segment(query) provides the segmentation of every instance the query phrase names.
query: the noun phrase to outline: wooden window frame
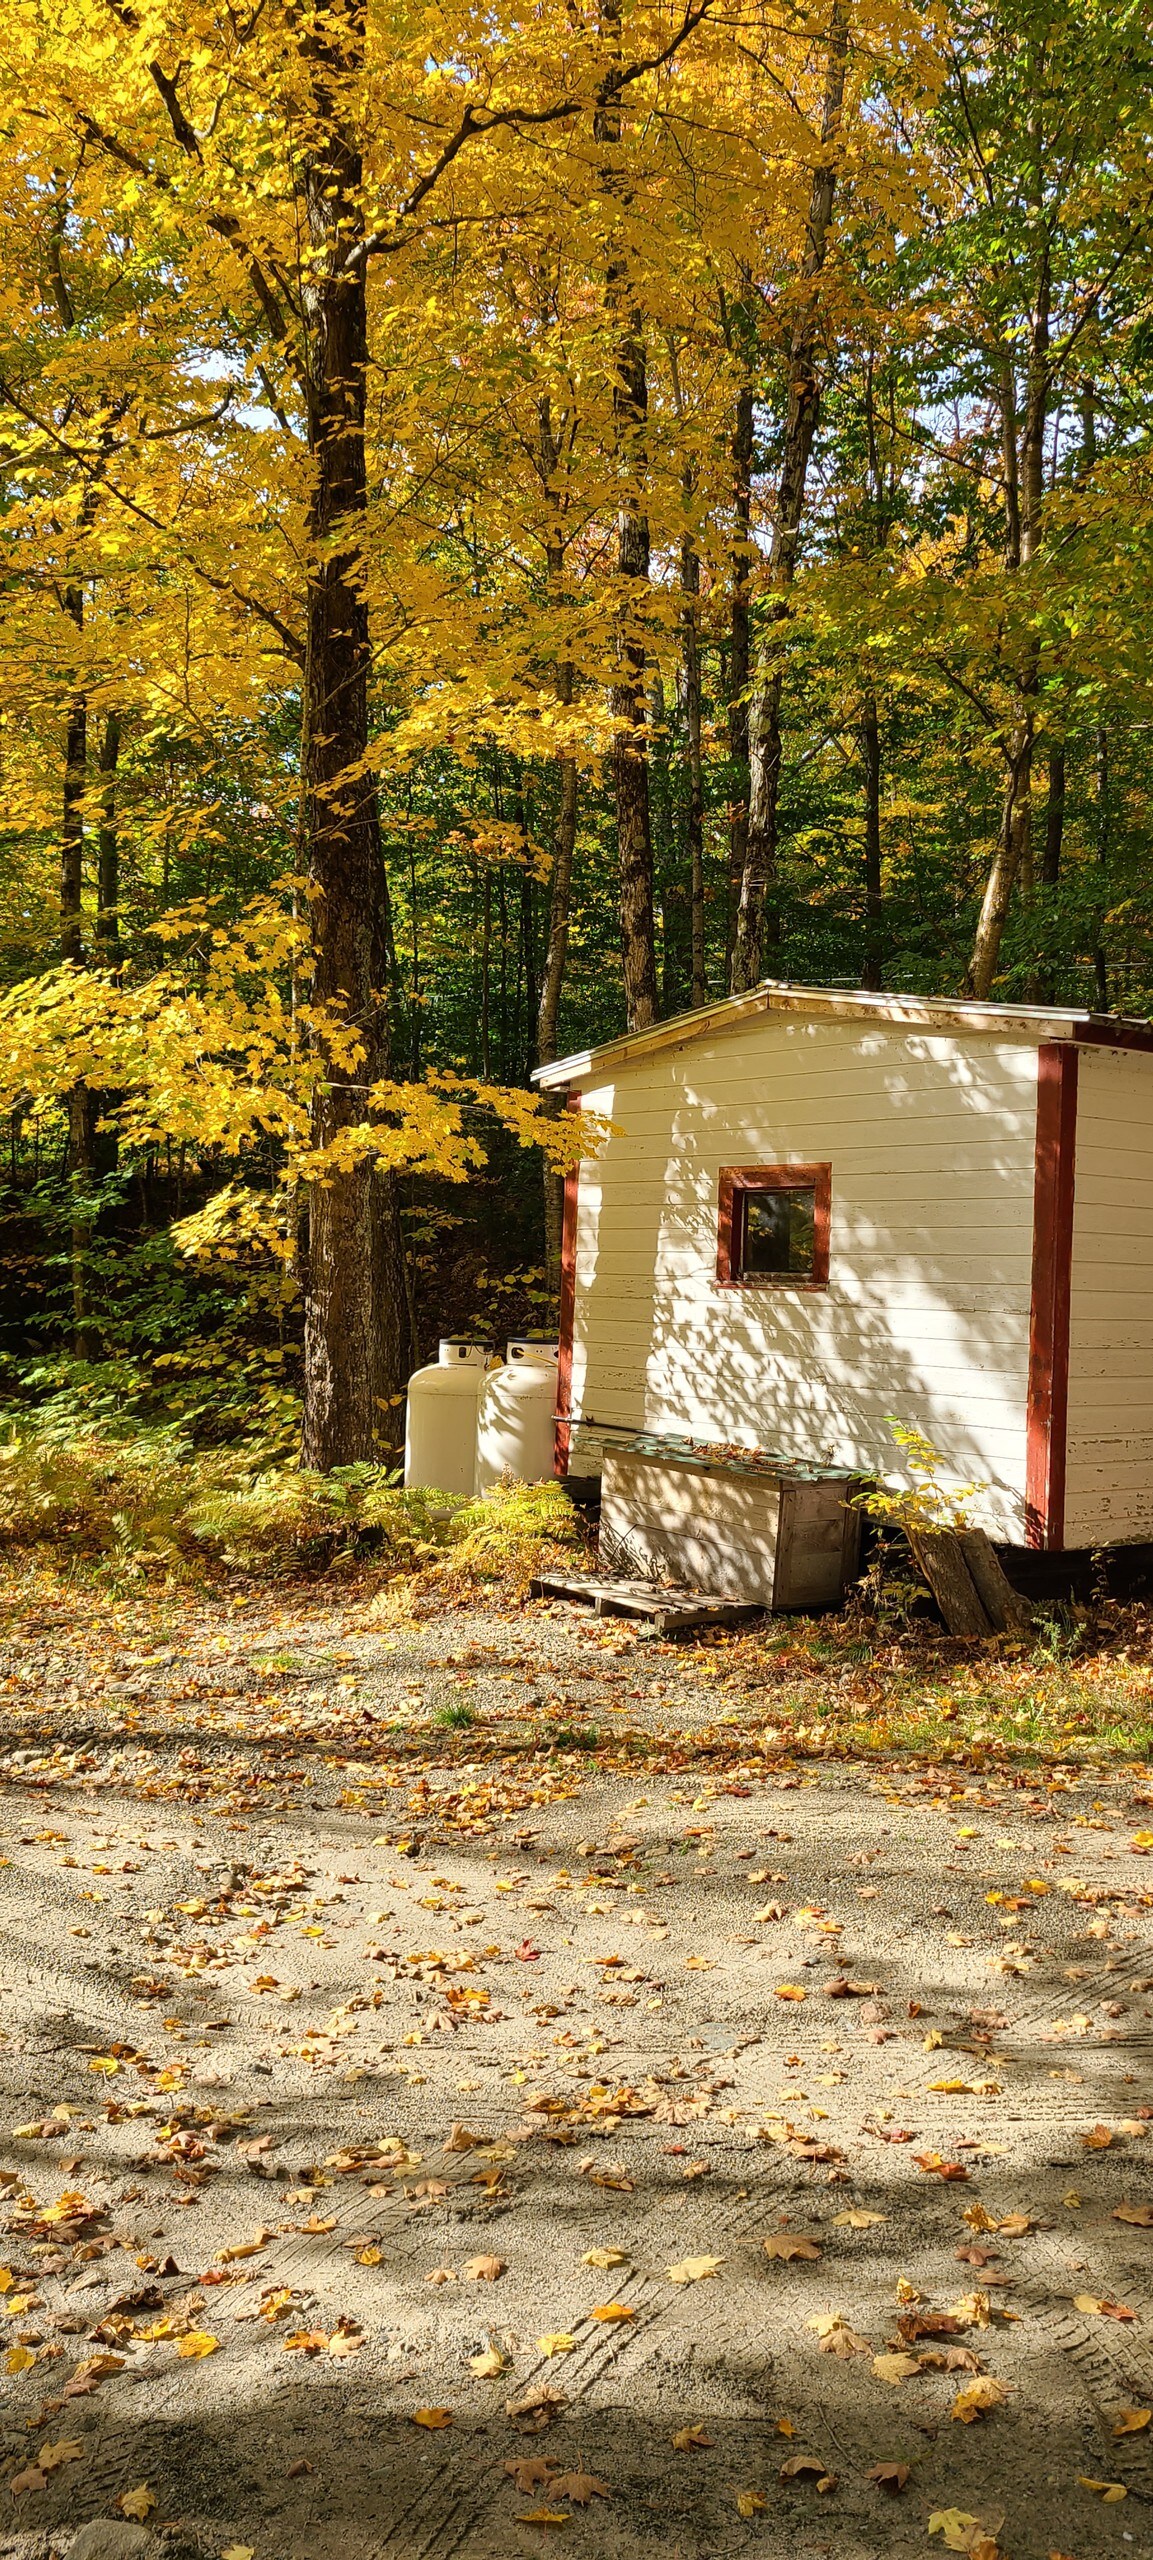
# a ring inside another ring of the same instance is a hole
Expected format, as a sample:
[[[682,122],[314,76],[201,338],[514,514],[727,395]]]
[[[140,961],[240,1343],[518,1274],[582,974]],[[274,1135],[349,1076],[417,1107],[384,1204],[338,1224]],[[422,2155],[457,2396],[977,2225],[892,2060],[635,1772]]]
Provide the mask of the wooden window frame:
[[[829,1281],[831,1197],[831,1163],[826,1164],[725,1167],[720,1171],[718,1201],[717,1286],[743,1290],[781,1290],[808,1293],[827,1289]],[[741,1246],[740,1225],[742,1200],[751,1192],[774,1189],[802,1189],[814,1191],[814,1244],[812,1270],[807,1277],[785,1273],[743,1274],[739,1269]]]

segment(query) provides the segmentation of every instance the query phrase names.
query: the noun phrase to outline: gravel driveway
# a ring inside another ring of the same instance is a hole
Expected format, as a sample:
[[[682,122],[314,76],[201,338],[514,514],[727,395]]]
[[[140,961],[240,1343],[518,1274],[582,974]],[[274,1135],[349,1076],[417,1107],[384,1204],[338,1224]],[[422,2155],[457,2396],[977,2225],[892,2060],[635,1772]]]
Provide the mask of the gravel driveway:
[[[550,1610],[394,1622],[352,1605],[320,1622],[300,1601],[262,1612],[121,1608],[21,1622],[1,1663],[10,1711],[0,1768],[5,2378],[0,2553],[154,2560],[497,2560],[556,2549],[630,2560],[1001,2551],[1013,2560],[1149,2553],[1153,2371],[1152,1799],[1139,1777],[1051,1786],[873,1767],[765,1767],[753,1702],[728,1694],[722,1754],[705,1663]],[[588,1767],[589,1728],[661,1736],[643,1767]]]

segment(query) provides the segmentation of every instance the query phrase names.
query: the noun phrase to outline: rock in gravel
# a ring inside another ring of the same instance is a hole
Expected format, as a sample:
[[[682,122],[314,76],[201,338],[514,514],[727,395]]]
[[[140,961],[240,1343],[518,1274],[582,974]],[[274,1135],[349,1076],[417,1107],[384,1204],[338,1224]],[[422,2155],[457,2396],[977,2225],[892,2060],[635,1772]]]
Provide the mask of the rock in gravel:
[[[86,2524],[79,2528],[67,2549],[67,2560],[146,2560],[156,2549],[154,2537],[140,2524],[124,2520],[101,2519]]]

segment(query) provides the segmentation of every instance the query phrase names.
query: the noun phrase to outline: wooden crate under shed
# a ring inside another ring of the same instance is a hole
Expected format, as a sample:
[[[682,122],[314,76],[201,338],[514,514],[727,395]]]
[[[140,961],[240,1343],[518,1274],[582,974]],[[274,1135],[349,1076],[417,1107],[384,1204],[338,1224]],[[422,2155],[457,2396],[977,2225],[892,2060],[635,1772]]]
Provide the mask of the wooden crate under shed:
[[[771,1611],[830,1609],[840,1605],[846,1583],[858,1569],[861,1516],[848,1500],[857,1481],[850,1470],[807,1465],[776,1453],[700,1455],[689,1445],[666,1439],[605,1450],[602,1481],[601,1564],[623,1574],[673,1578],[677,1583],[758,1603]]]

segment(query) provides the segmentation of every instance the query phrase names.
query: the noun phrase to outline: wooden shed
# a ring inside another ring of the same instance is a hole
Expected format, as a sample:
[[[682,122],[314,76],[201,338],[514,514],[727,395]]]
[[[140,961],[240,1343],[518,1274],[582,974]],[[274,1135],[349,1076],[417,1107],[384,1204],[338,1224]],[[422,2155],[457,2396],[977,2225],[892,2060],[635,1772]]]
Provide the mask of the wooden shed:
[[[948,1481],[983,1483],[972,1516],[1002,1543],[1052,1549],[1153,1540],[1153,1027],[1069,1011],[767,985],[539,1070],[538,1083],[612,1123],[606,1142],[567,1182],[557,1470],[599,1472],[602,1448],[640,1431],[779,1450],[902,1481],[892,1421],[922,1429],[944,1456]]]

